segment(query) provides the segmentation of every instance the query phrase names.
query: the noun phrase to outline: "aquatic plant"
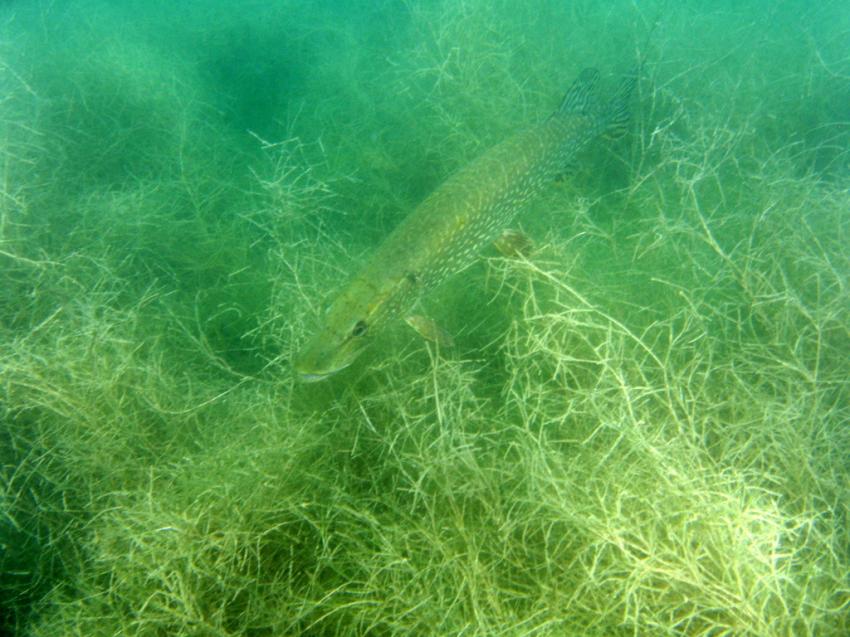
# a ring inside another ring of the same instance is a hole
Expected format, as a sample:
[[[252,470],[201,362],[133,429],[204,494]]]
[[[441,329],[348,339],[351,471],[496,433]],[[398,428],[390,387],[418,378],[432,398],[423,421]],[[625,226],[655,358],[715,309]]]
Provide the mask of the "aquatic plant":
[[[849,69],[841,44],[850,26],[839,2],[805,9],[805,29],[791,9],[651,7],[622,3],[610,11],[595,3],[466,2],[377,4],[368,16],[298,3],[234,15],[230,4],[205,3],[216,24],[162,5],[126,32],[113,28],[122,11],[92,2],[86,15],[45,2],[18,9],[2,28],[14,46],[1,49],[0,158],[0,623],[8,634],[51,635],[846,635],[850,627],[848,492],[850,318],[847,129],[839,125]],[[289,373],[291,358],[334,289],[373,244],[446,175],[522,124],[550,113],[568,79],[589,63],[614,71],[645,60],[631,134],[584,156],[571,178],[555,185],[519,219],[534,241],[532,253],[505,258],[495,251],[423,300],[419,310],[452,335],[453,345],[425,343],[400,321],[362,360],[325,385],[300,386]],[[289,92],[264,91],[261,108],[249,108],[251,85],[216,85],[237,50],[253,61],[273,54],[276,34],[289,38],[276,72],[298,63],[315,71],[290,76]],[[190,41],[162,36],[163,24]]]

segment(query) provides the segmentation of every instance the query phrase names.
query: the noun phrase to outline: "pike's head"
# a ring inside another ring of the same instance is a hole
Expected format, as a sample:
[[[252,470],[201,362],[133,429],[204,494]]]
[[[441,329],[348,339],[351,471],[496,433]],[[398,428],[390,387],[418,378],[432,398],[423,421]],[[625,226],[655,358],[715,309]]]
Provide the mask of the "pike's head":
[[[322,380],[346,368],[354,361],[370,342],[370,325],[362,318],[342,321],[326,320],[324,324],[308,342],[295,361],[294,369],[302,382],[314,382]]]
[[[296,359],[294,369],[302,382],[314,382],[322,380],[348,367],[371,342],[381,323],[389,315],[397,289],[395,285],[387,285],[382,289],[362,280],[354,282],[333,301],[326,314],[319,329],[307,343]]]

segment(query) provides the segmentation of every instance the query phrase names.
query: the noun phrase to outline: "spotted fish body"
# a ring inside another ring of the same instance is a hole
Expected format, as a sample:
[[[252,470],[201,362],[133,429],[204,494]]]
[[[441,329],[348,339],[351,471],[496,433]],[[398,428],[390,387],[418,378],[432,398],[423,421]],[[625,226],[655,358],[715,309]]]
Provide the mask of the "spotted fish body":
[[[634,76],[625,80],[609,103],[601,106],[592,98],[599,72],[589,69],[581,73],[566,95],[558,111],[545,121],[518,134],[495,146],[449,178],[431,194],[394,230],[331,304],[320,328],[295,361],[295,370],[304,382],[319,380],[349,366],[389,319],[406,315],[421,295],[473,262],[479,252],[505,229],[525,203],[561,174],[582,147],[608,129],[625,123],[628,115],[627,103],[634,84]]]

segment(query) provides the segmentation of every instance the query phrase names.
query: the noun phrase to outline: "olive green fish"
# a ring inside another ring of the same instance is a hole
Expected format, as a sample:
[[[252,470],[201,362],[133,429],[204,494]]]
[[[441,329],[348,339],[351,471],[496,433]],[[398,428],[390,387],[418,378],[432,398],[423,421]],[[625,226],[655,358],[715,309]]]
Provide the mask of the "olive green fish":
[[[628,118],[628,102],[636,80],[636,74],[627,76],[608,103],[600,103],[593,94],[600,73],[593,69],[585,69],[567,92],[558,110],[546,120],[500,143],[451,176],[402,221],[331,303],[319,329],[297,357],[294,367],[301,380],[308,382],[320,380],[349,366],[390,319],[406,316],[422,294],[471,264],[481,250],[499,236],[526,202],[566,170],[580,149],[606,131],[623,127]]]

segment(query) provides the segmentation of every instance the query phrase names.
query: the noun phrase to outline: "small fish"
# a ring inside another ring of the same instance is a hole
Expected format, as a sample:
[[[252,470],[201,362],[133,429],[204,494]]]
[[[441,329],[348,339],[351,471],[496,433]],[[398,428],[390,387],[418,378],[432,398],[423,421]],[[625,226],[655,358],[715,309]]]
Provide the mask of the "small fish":
[[[521,132],[497,145],[451,176],[398,225],[332,302],[317,332],[295,359],[294,369],[303,382],[321,380],[349,366],[377,335],[389,320],[407,315],[420,296],[471,264],[479,253],[503,231],[526,202],[541,191],[571,164],[579,150],[607,131],[623,127],[628,119],[628,103],[636,81],[636,73],[625,78],[610,101],[603,103],[594,96],[599,74],[595,69],[585,69],[567,92],[558,110],[544,121]]]

